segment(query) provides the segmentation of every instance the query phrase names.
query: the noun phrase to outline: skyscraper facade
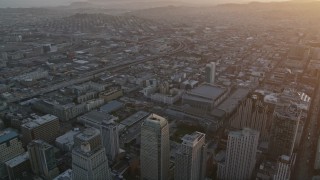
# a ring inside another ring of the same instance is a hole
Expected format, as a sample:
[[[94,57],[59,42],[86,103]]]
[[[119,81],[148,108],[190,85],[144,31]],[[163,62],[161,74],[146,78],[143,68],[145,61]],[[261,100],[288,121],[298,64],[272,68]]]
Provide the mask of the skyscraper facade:
[[[167,180],[169,177],[169,161],[170,155],[169,132],[169,126],[168,121],[164,118],[155,114],[152,114],[146,118],[142,124],[141,129],[141,148],[140,152],[141,170],[141,180]]]
[[[276,159],[280,156],[285,155],[291,157],[294,147],[296,139],[299,123],[301,115],[301,110],[298,109],[297,106],[290,104],[278,104],[275,109],[274,111],[271,129],[271,132],[269,146],[269,153],[272,157]]]
[[[105,149],[107,157],[108,157],[109,161],[114,162],[119,152],[119,139],[118,130],[117,126],[113,120],[107,121],[108,120],[104,120],[101,124],[102,143],[102,144]]]
[[[238,109],[237,110],[231,118],[230,121],[233,128],[241,129],[246,127],[249,128],[256,130],[260,132],[260,136],[259,140],[262,141],[267,141],[269,140],[271,123],[270,119],[272,119],[272,112],[268,106],[260,100],[259,99],[257,100],[252,98],[248,98],[240,104]]]
[[[175,180],[204,180],[205,178],[206,162],[206,153],[207,147],[205,143],[205,134],[198,132],[194,132],[194,133],[186,135],[182,138],[182,142],[180,146],[178,151],[176,152],[175,161]]]
[[[83,132],[76,135],[75,140],[75,147],[72,152],[72,173],[73,179],[82,180],[90,180],[94,179],[105,180],[111,180],[110,172],[108,164],[108,160],[106,155],[105,150],[101,143],[101,138],[100,131],[94,128],[86,128]]]
[[[28,144],[28,150],[30,161],[32,171],[36,174],[44,178],[45,179],[52,179],[59,174],[59,171],[57,167],[57,163],[55,157],[54,147],[44,141],[40,140],[34,140]]]
[[[259,132],[248,128],[244,128],[243,130],[239,131],[231,131],[228,136],[225,162],[218,165],[218,178],[221,179],[231,180],[238,179],[250,179],[256,162],[256,155],[258,144],[259,136]]]
[[[291,171],[294,165],[295,160],[296,158],[294,153],[291,157],[284,155],[280,156],[277,162],[277,169],[275,174],[273,178],[275,180],[288,180],[290,179]]]
[[[205,74],[206,82],[212,84],[216,83],[215,82],[215,78],[216,64],[215,62],[210,62],[210,63],[206,65],[205,70]]]

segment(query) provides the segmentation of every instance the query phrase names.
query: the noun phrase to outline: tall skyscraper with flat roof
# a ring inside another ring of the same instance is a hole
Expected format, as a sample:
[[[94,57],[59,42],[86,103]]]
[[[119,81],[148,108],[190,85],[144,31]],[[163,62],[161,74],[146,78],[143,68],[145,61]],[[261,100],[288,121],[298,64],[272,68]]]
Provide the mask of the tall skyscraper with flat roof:
[[[301,111],[296,105],[288,104],[278,104],[275,109],[274,111],[271,129],[271,132],[269,146],[269,152],[272,156],[272,157],[276,159],[280,156],[285,155],[290,157],[292,155],[297,135],[298,128],[301,115]]]
[[[280,156],[277,162],[277,169],[275,175],[273,177],[274,180],[288,180],[290,179],[291,171],[293,168],[295,161],[296,158],[296,154],[294,154],[290,157],[285,155]]]
[[[106,154],[109,160],[113,162],[116,158],[119,152],[119,139],[118,130],[117,126],[113,120],[108,120],[110,121],[104,120],[101,125],[102,143],[106,151]]]
[[[243,130],[239,131],[233,131],[229,132],[228,139],[227,143],[226,156],[225,162],[218,164],[218,178],[227,180],[242,179],[250,179],[256,162],[256,155],[258,144],[259,136],[259,132],[248,128],[244,128]]]
[[[92,128],[89,128],[75,136],[75,147],[72,152],[72,175],[73,179],[82,180],[91,180],[95,179],[100,180],[111,180],[110,172],[108,164],[108,160],[106,155],[105,150],[101,143],[101,138],[100,131],[96,129]]]
[[[141,180],[165,180],[169,179],[169,161],[170,157],[169,126],[168,121],[164,118],[155,114],[152,114],[146,118],[142,124],[141,129],[141,148],[140,152],[141,172]]]
[[[186,135],[182,138],[182,142],[180,146],[178,151],[176,152],[175,161],[175,180],[204,180],[205,178],[206,162],[206,153],[207,147],[205,143],[205,134],[198,132],[194,132],[194,133]]]
[[[215,82],[215,77],[216,67],[216,63],[214,62],[210,62],[210,63],[206,65],[205,70],[205,74],[206,82],[212,84],[216,83]]]

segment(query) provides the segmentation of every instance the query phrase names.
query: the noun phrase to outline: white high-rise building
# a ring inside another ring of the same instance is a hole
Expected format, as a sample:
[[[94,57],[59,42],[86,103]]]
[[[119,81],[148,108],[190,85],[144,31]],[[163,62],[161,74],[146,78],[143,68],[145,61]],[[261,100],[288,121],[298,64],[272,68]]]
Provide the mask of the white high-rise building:
[[[273,180],[290,180],[291,170],[294,164],[296,155],[294,153],[291,157],[284,155],[280,156],[277,163],[277,170],[273,178]]]
[[[119,152],[119,139],[118,130],[117,126],[113,120],[107,121],[108,120],[104,120],[101,124],[102,143],[106,151],[106,154],[109,160],[113,162],[116,158]]]
[[[218,165],[218,178],[227,180],[242,179],[250,179],[256,162],[256,155],[258,144],[259,136],[259,132],[248,128],[244,128],[243,130],[239,131],[233,131],[229,133],[228,137],[225,162]]]
[[[194,132],[194,133],[186,135],[182,138],[182,142],[180,146],[178,151],[176,152],[175,163],[175,180],[204,180],[205,178],[206,162],[206,153],[207,147],[205,143],[205,134],[198,132]]]
[[[141,170],[141,180],[165,180],[169,179],[169,161],[170,155],[169,132],[169,126],[168,121],[164,118],[155,114],[151,114],[150,116],[146,118],[141,127],[141,148],[140,152]]]
[[[111,180],[110,172],[108,164],[108,160],[105,152],[105,148],[101,144],[101,138],[99,130],[92,128],[88,128],[83,132],[75,136],[75,143],[76,147],[72,150],[72,179],[83,180],[91,180],[95,179],[100,180]]]
[[[216,67],[216,63],[214,62],[210,62],[210,63],[206,65],[205,72],[206,82],[212,84],[216,83],[215,82],[215,77]]]

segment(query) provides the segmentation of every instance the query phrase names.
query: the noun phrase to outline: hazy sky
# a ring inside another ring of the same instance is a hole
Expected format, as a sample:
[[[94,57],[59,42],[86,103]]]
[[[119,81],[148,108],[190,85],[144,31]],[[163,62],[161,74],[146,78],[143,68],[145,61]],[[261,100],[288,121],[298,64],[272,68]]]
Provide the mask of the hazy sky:
[[[0,7],[4,8],[7,7],[33,7],[52,6],[67,5],[71,3],[71,2],[82,1],[87,1],[85,0],[0,0]],[[129,2],[138,1],[146,2],[157,1],[166,1],[166,2],[170,1],[191,2],[195,4],[197,3],[195,2],[209,2],[220,3],[229,2],[227,3],[234,2],[238,2],[251,1],[249,0],[98,0],[101,1],[107,1],[105,2],[112,1],[125,1]],[[285,1],[283,0],[251,0],[254,1]]]

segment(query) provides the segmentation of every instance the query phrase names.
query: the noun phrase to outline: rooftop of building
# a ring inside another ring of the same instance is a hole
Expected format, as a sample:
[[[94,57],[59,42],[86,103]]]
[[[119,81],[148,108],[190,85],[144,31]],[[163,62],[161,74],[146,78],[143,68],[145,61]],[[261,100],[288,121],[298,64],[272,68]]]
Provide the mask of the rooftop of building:
[[[87,128],[82,132],[81,132],[75,136],[77,137],[77,138],[83,141],[88,141],[94,137],[100,135],[100,131],[98,129],[92,128]]]
[[[69,169],[65,171],[53,179],[54,180],[72,180],[72,171],[73,170]]]
[[[56,116],[49,114],[39,117],[37,117],[37,118],[31,121],[21,125],[21,126],[29,129],[33,129],[37,127],[52,121],[54,120],[58,120],[58,116],[57,118]]]
[[[155,114],[151,114],[151,115],[147,117],[143,124],[144,126],[148,126],[156,128],[160,128],[158,127],[162,128],[165,127],[168,123],[168,122],[165,118]]]
[[[81,116],[80,119],[83,119],[91,121],[97,123],[102,123],[102,121],[114,121],[118,119],[118,118],[114,116],[104,112],[98,111],[91,111]]]
[[[26,153],[23,153],[10,160],[5,163],[7,166],[11,167],[11,168],[16,166],[28,160],[29,160],[29,156],[28,152],[24,152]]]
[[[246,136],[251,135],[258,135],[259,133],[258,131],[248,128],[243,128],[242,130],[236,131],[231,131],[229,132],[229,136],[238,137]]]
[[[100,110],[104,112],[109,113],[114,111],[122,107],[123,107],[123,103],[122,103],[118,101],[114,100],[112,101],[111,101],[104,105],[100,107]]]
[[[207,99],[214,100],[218,98],[222,95],[227,91],[226,88],[209,84],[204,84],[200,86],[193,89],[185,94],[186,96],[187,94],[188,98],[191,96],[197,96],[201,98],[205,98]]]
[[[53,148],[53,146],[46,142],[42,140],[36,139],[38,140],[34,140],[28,144],[28,148],[30,146],[37,145],[41,145],[41,148],[44,149],[48,149]]]
[[[0,144],[7,142],[13,139],[18,137],[20,135],[17,132],[12,129],[8,128],[9,129],[6,129],[2,131],[0,131]]]
[[[120,91],[122,90],[117,86],[113,86],[115,87],[111,87],[104,91],[99,94],[102,95],[108,95],[115,92]]]
[[[301,114],[301,109],[299,109],[297,105],[293,104],[285,103],[278,103],[275,108],[274,113],[276,116],[286,118],[293,120],[296,120],[300,118]]]
[[[131,126],[134,124],[147,117],[150,113],[143,111],[139,111],[134,114],[123,120],[121,123],[122,124],[130,127]]]
[[[281,161],[289,162],[290,161],[290,157],[286,155],[283,155],[280,157]]]
[[[57,137],[55,141],[61,144],[72,143],[73,143],[74,139],[74,136],[80,133],[80,131],[78,130],[71,130],[67,132],[61,136]]]
[[[195,132],[191,134],[187,134],[185,135],[180,139],[184,142],[181,143],[184,145],[193,146],[202,139],[205,138],[205,134],[199,132]]]
[[[223,102],[217,107],[217,108],[226,112],[226,113],[230,113],[235,110],[238,106],[241,100],[242,100],[247,97],[247,96],[249,93],[249,89],[239,88],[230,96]]]
[[[290,50],[288,54],[288,58],[297,59],[302,60],[303,59],[305,54],[307,50],[305,47],[301,46],[297,46],[290,48]]]
[[[102,146],[98,146],[97,148],[92,149],[90,148],[86,150],[81,146],[79,148],[79,146],[75,148],[74,148],[72,152],[73,154],[77,154],[81,156],[89,158],[90,157],[100,151],[104,151],[104,147],[103,149]]]

